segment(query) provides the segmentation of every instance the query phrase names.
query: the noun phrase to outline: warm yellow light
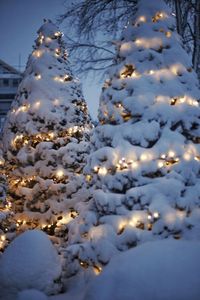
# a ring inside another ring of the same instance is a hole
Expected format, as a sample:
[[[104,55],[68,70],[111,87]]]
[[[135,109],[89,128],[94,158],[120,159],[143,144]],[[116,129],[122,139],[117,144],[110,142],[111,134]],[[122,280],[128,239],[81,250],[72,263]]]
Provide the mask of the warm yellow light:
[[[149,73],[150,75],[154,74],[154,70],[150,70]]]
[[[95,266],[94,265],[93,270],[95,274],[95,275],[99,275],[102,271],[102,268],[99,266]]]
[[[172,35],[170,31],[167,31],[165,34],[167,38],[170,38],[171,36]]]
[[[58,37],[62,35],[62,34],[59,30],[57,33],[56,31],[54,35],[56,36],[54,37]]]
[[[137,44],[135,45],[141,45],[142,43],[143,42],[139,39],[136,39],[135,43]]]
[[[172,158],[175,157],[175,152],[171,150],[168,152],[168,156]]]
[[[191,99],[189,99],[188,102],[188,104],[194,106],[198,107],[199,105],[198,101]]]
[[[40,50],[36,50],[33,52],[33,56],[38,58],[41,57],[42,53]]]
[[[138,168],[138,162],[132,162],[131,167],[134,169]]]
[[[58,169],[60,170],[57,170],[56,175],[56,177],[61,178],[64,176],[64,171],[62,169]]]
[[[151,220],[152,219],[152,215],[148,214],[147,218],[149,219],[147,220]]]
[[[191,154],[186,152],[185,154],[184,152],[183,158],[188,161],[191,159]]]
[[[5,241],[6,240],[6,236],[5,235],[1,235],[1,241]]]
[[[36,80],[40,80],[41,78],[41,74],[36,74],[38,75],[35,75]]]
[[[145,161],[149,158],[148,157],[147,155],[143,153],[140,157],[141,161]]]
[[[50,138],[54,138],[55,134],[52,132],[48,134]]]
[[[98,173],[98,174],[103,176],[107,174],[107,169],[104,167],[100,167]]]
[[[87,174],[86,177],[86,181],[89,182],[91,181],[92,177],[90,174]]]
[[[159,218],[159,213],[158,212],[154,212],[153,215],[153,216],[155,219]]]
[[[94,172],[98,172],[99,167],[97,166],[94,167]]]
[[[56,76],[54,78],[55,81],[60,82],[64,82],[64,79],[62,77]]]
[[[146,17],[144,16],[140,16],[139,19],[140,22],[146,22]]]
[[[34,108],[39,108],[41,103],[40,101],[36,101],[34,104]]]
[[[166,155],[165,154],[161,154],[161,158],[164,159],[166,158]]]
[[[161,161],[158,162],[158,167],[161,168],[164,166],[164,163]]]

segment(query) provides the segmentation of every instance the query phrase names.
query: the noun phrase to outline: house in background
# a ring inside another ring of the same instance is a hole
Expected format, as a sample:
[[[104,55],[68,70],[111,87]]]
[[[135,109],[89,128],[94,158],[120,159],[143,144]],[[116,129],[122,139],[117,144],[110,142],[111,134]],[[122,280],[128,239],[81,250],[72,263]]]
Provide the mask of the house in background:
[[[1,132],[4,121],[5,121],[6,115],[9,109],[17,91],[18,86],[22,78],[22,74],[14,68],[6,63],[2,60],[0,58],[0,132]]]

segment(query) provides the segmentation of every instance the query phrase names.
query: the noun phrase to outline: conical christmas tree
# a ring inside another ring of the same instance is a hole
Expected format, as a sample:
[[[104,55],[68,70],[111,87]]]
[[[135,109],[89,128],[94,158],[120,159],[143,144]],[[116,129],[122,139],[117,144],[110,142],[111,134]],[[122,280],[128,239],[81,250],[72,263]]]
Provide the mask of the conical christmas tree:
[[[93,199],[86,205],[79,205],[79,217],[70,223],[68,252],[69,262],[74,258],[70,271],[77,272],[79,264],[87,268],[91,265],[97,272],[101,270],[102,265],[107,264],[114,254],[146,241],[171,237],[176,239],[185,238],[200,238],[200,156],[199,152],[200,134],[200,118],[199,99],[200,95],[197,78],[191,67],[191,61],[183,48],[179,37],[176,33],[174,20],[163,1],[140,0],[133,20],[124,31],[122,37],[117,46],[116,65],[109,71],[109,78],[105,83],[100,100],[99,117],[101,124],[95,130],[92,138],[93,150],[85,170],[96,189]]]
[[[83,183],[82,169],[85,163],[85,159],[88,152],[88,135],[91,125],[86,103],[83,97],[79,83],[70,70],[66,52],[62,38],[62,34],[57,27],[48,19],[39,30],[34,49],[29,58],[23,79],[19,87],[16,98],[13,104],[3,131],[3,144],[7,162],[6,167],[9,171],[8,188],[9,196],[18,226],[18,230],[22,231],[31,228],[42,228],[52,236],[56,235],[65,237],[66,224],[75,214],[73,207],[76,202],[87,198],[88,192]]]

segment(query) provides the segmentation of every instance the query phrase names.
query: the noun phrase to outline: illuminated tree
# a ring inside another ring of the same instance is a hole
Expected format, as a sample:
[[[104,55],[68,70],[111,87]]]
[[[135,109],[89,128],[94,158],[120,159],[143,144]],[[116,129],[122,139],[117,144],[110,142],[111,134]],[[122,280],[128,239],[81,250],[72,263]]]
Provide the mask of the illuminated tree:
[[[65,238],[66,224],[76,213],[72,211],[75,202],[86,199],[88,192],[83,183],[82,169],[85,163],[85,159],[88,152],[88,135],[91,125],[86,103],[84,100],[79,82],[73,75],[70,69],[64,44],[62,38],[62,34],[59,30],[51,21],[47,20],[39,30],[34,49],[28,60],[24,76],[17,93],[16,99],[13,104],[4,128],[3,137],[4,149],[7,161],[6,167],[9,171],[8,188],[10,199],[19,231],[23,231],[29,228],[42,228],[51,235]]]
[[[15,234],[16,225],[13,219],[13,215],[11,209],[11,203],[6,199],[7,187],[6,177],[4,165],[5,165],[5,160],[4,160],[2,152],[0,148],[0,251],[3,251],[5,247]]]
[[[101,125],[97,126],[92,137],[93,150],[85,169],[86,177],[96,188],[93,199],[86,204],[78,205],[79,216],[69,224],[69,244],[67,251],[69,262],[69,272],[74,273],[79,269],[79,264],[86,268],[93,266],[95,272],[99,272],[104,264],[108,263],[111,257],[117,253],[128,249],[149,240],[171,238],[177,239],[184,238],[200,238],[200,161],[199,148],[200,118],[198,81],[196,75],[191,67],[191,61],[182,47],[179,37],[175,31],[174,20],[163,1],[140,0],[134,17],[123,33],[117,47],[116,64],[109,72],[109,79],[105,82],[100,99],[99,118]]]

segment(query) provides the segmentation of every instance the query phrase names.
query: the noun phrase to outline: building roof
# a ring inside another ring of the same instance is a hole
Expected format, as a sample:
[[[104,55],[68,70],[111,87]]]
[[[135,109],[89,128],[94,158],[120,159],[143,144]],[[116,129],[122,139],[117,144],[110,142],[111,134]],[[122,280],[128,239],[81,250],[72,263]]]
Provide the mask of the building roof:
[[[0,74],[15,74],[21,76],[22,76],[21,72],[20,72],[13,67],[8,64],[2,60],[0,58]]]

